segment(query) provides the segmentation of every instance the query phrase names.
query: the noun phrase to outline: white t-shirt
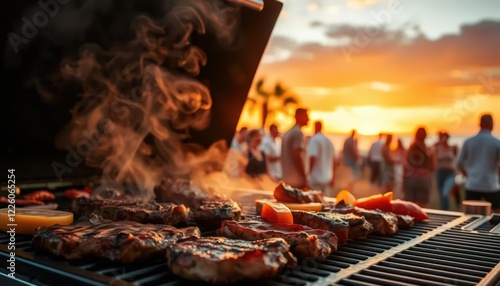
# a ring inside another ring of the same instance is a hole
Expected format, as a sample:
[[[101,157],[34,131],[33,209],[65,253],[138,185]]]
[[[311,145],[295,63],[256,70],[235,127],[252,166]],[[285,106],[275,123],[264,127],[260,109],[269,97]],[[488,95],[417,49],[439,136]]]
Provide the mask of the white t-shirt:
[[[373,143],[369,151],[368,158],[369,156],[370,161],[375,162],[383,162],[384,160],[382,153],[382,148],[383,144],[384,144],[382,140],[377,140],[377,141]]]
[[[263,140],[260,147],[261,151],[268,157],[281,157],[281,138],[277,136],[274,140],[270,135],[266,135]],[[282,179],[282,175],[281,160],[277,160],[269,163],[268,170],[270,174],[276,178]]]
[[[334,147],[330,140],[322,133],[317,133],[310,138],[308,145],[308,153],[309,157],[316,157],[316,161],[315,164],[310,171],[310,184],[316,184],[325,185],[332,181],[333,175],[334,151]]]
[[[302,187],[306,186],[307,182],[307,178],[302,175],[304,172],[297,169],[297,161],[295,163],[294,150],[298,149],[302,149],[301,157],[303,162],[305,163],[305,147],[304,136],[299,126],[296,125],[289,130],[289,131],[285,133],[282,139],[282,154],[281,158],[282,168],[282,179],[285,183],[290,185],[294,187]]]

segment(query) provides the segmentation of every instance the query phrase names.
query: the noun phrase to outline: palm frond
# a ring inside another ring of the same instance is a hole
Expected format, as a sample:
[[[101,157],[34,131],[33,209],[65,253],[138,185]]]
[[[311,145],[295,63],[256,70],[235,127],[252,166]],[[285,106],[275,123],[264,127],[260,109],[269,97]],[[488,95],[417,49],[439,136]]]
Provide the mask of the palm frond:
[[[283,106],[285,106],[289,104],[296,104],[298,103],[298,99],[296,97],[292,96],[290,96],[286,97],[283,101]]]
[[[269,93],[265,91],[263,87],[264,87],[264,79],[260,79],[256,84],[256,91],[258,95],[262,97],[267,98],[269,97]]]
[[[277,83],[274,88],[274,95],[279,98],[283,96],[283,95],[287,93],[287,89],[284,88],[281,83]]]
[[[258,103],[258,100],[254,98],[250,97],[247,97],[247,101],[252,105],[254,105]]]

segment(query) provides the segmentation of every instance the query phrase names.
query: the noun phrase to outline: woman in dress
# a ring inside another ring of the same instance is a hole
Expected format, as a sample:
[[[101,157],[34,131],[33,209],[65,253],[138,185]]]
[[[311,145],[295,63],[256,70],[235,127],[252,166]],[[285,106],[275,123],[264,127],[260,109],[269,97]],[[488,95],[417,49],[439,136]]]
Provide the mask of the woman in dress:
[[[425,128],[419,127],[416,132],[414,141],[408,149],[405,167],[405,175],[403,184],[405,200],[414,202],[422,207],[427,207],[430,197],[430,193],[432,177],[432,172],[434,168],[434,162],[431,151],[425,144],[425,139],[427,134]]]
[[[403,179],[404,175],[403,171],[404,169],[404,165],[406,162],[406,155],[407,151],[404,146],[402,140],[399,138],[397,142],[397,148],[393,151],[392,155],[395,162],[394,171],[395,188],[394,189],[394,199],[403,199]]]
[[[443,210],[449,210],[449,200],[450,194],[454,184],[457,150],[456,146],[449,146],[448,141],[449,136],[448,133],[440,133],[439,140],[438,144],[435,145],[435,155],[437,169],[436,173],[436,177],[437,187],[439,192],[440,202],[440,208]]]

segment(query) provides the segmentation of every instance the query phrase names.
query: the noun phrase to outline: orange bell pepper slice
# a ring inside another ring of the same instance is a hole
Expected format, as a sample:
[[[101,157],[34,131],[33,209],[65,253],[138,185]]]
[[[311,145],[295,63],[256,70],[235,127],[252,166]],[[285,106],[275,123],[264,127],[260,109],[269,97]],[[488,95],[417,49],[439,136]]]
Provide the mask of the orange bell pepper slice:
[[[284,205],[285,204],[279,203],[265,202],[262,207],[261,217],[265,220],[272,223],[293,224],[293,217],[291,212],[289,208]]]

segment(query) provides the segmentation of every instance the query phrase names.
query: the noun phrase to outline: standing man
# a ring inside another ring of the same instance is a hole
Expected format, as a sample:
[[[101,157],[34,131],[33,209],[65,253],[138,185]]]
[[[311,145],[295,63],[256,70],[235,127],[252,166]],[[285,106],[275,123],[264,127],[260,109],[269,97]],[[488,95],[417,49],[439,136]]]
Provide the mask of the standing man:
[[[296,188],[306,188],[308,184],[307,176],[305,168],[305,141],[304,136],[301,130],[302,127],[307,125],[309,120],[307,109],[301,108],[296,108],[295,117],[296,124],[288,131],[284,135],[282,139],[282,168],[283,182]]]
[[[480,132],[475,136],[466,140],[461,151],[457,162],[458,168],[467,178],[465,185],[466,193],[466,200],[479,200],[483,199],[492,203],[492,212],[500,212],[500,196],[499,169],[500,157],[500,141],[491,135],[493,128],[493,120],[491,114],[483,114],[480,118]]]
[[[356,136],[356,130],[352,130],[351,135],[350,137],[345,140],[343,148],[343,165],[352,169],[353,175],[353,179],[355,180],[359,178],[360,174],[360,167],[358,162],[359,160],[359,156]]]
[[[316,121],[314,126],[315,134],[310,139],[308,143],[308,152],[310,163],[310,183],[312,189],[321,190],[326,195],[332,195],[332,190],[334,183],[334,147],[332,143],[322,132],[322,121]]]
[[[382,185],[382,181],[381,170],[384,158],[383,159],[382,152],[383,142],[382,137],[383,133],[379,133],[378,140],[373,143],[370,148],[368,155],[368,160],[371,173],[370,174],[370,184],[377,184],[380,188]]]
[[[282,180],[281,155],[281,139],[279,135],[278,127],[273,123],[269,128],[270,134],[266,135],[261,145],[261,150],[265,155],[268,168],[269,175],[276,181]]]

